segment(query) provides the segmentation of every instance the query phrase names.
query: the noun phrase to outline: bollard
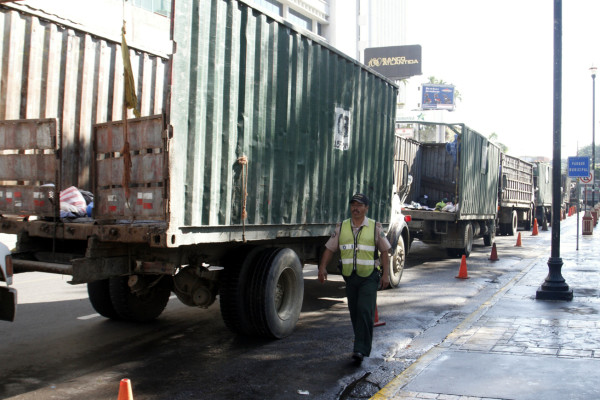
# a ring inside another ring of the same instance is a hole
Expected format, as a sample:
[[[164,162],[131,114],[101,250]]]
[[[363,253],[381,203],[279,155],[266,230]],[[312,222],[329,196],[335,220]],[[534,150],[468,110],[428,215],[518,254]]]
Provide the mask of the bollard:
[[[582,219],[582,235],[592,235],[593,233],[593,218],[590,213],[591,212],[587,211]]]

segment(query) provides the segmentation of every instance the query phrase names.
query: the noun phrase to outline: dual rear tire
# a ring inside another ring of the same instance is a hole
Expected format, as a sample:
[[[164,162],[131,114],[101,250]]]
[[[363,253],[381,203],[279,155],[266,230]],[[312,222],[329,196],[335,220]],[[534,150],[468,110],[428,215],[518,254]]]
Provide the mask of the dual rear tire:
[[[157,318],[166,307],[171,293],[171,278],[167,276],[137,276],[137,278],[145,280],[145,288],[137,292],[130,290],[129,282],[130,276],[119,276],[87,283],[88,296],[93,307],[99,314],[107,318],[112,319],[139,322],[148,322]]]
[[[304,285],[302,271],[302,264],[294,251],[287,248],[257,248],[241,249],[237,258],[232,260],[230,264],[225,266],[220,293],[220,304],[223,320],[228,328],[239,334],[279,339],[290,335],[293,331],[299,318],[303,300]]]

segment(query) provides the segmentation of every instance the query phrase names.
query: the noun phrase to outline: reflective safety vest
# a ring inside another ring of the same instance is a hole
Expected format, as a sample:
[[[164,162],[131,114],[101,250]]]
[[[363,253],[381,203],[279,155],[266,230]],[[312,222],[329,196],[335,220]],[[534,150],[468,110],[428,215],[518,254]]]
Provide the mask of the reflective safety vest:
[[[341,253],[342,265],[342,275],[349,276],[355,271],[359,277],[368,277],[373,272],[375,265],[375,236],[376,224],[374,220],[369,219],[369,226],[361,226],[355,238],[352,228],[350,219],[346,219],[341,225],[339,241],[339,248]]]

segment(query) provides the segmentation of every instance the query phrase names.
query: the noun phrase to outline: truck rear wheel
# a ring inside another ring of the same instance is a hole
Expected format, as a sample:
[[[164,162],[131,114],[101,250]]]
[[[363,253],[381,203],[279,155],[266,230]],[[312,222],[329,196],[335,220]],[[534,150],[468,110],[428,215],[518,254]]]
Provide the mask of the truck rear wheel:
[[[460,250],[461,255],[466,255],[464,256],[469,257],[472,251],[473,239],[473,228],[471,224],[472,223],[466,223],[464,227],[464,248]]]
[[[492,246],[495,239],[496,231],[495,221],[490,221],[486,223],[487,228],[487,232],[483,235],[484,246]]]
[[[511,224],[509,225],[509,229],[508,234],[511,236],[513,236],[517,234],[518,226],[518,218],[517,213],[514,209],[512,212],[511,219]]]
[[[99,314],[104,317],[112,319],[119,319],[119,316],[112,304],[109,288],[109,280],[106,279],[96,281],[87,283],[88,296],[94,310]]]
[[[391,258],[390,273],[390,287],[394,288],[398,287],[400,282],[404,267],[406,254],[405,253],[405,247],[403,239],[399,238],[397,245],[395,249],[394,253]]]
[[[121,319],[138,322],[147,322],[156,319],[162,312],[166,306],[170,296],[171,282],[169,276],[138,276],[125,276],[111,277],[109,280],[109,291],[112,304],[116,312]],[[132,291],[130,279],[138,279],[139,283],[132,287],[138,288],[136,292]]]
[[[258,247],[245,246],[235,250],[229,258],[225,262],[225,268],[223,272],[220,287],[219,298],[221,314],[225,325],[233,332],[238,334],[247,335],[253,334],[252,327],[248,314],[247,305],[248,278],[254,266],[254,261],[259,254],[264,251],[264,248]]]
[[[302,264],[294,251],[287,248],[279,248],[275,249],[267,249],[258,257],[253,269],[249,288],[247,301],[249,306],[249,313],[254,332],[261,336],[279,339],[290,335],[294,329],[298,320],[302,306],[304,286],[302,271]]]

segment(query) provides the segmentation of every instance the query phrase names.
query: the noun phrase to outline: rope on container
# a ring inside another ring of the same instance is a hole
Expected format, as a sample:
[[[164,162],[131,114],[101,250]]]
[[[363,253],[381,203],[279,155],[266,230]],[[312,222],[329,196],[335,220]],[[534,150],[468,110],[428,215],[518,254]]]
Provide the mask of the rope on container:
[[[247,192],[247,187],[248,165],[248,159],[245,155],[238,158],[238,163],[242,165],[242,207],[241,216],[243,228],[242,236],[244,244],[246,242],[245,231],[245,221],[247,217],[246,205],[248,193]]]

